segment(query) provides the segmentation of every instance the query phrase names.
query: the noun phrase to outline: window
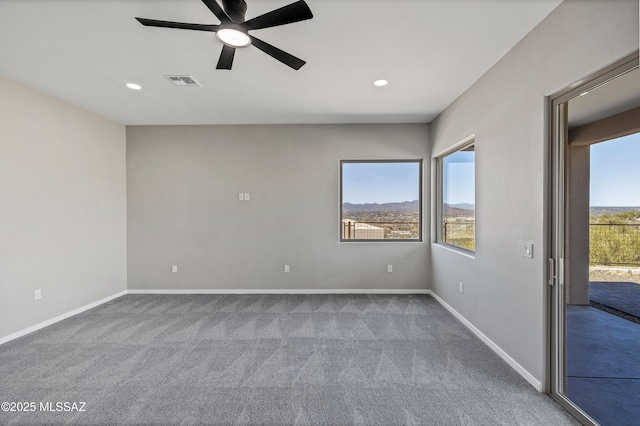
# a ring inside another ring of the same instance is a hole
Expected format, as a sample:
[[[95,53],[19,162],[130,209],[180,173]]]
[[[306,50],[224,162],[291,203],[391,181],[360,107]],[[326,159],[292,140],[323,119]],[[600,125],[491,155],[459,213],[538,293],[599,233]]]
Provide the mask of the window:
[[[367,241],[422,241],[422,160],[342,160],[341,165],[340,219],[340,241],[346,242]]]
[[[438,242],[444,243],[471,251],[475,251],[475,151],[473,141],[461,148],[438,159],[439,184],[438,193],[439,197],[438,208]]]

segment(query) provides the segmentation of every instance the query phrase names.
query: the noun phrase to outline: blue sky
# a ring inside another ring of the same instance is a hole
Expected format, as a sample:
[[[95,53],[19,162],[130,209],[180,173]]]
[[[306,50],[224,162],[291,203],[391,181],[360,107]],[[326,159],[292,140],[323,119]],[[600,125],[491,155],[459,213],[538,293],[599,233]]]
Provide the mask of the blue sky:
[[[590,206],[618,206],[623,207],[640,206],[640,132],[632,135],[613,140],[592,145],[590,150],[591,154],[590,195]]]
[[[464,203],[475,204],[475,151],[460,151],[445,157],[444,162],[443,181],[444,179],[443,192],[443,203],[452,205]]]
[[[419,163],[342,163],[343,201],[355,204],[374,203],[385,203],[419,200],[419,175],[420,167]]]
[[[640,133],[597,144],[591,145],[590,202],[590,206],[606,206],[635,207],[640,206]],[[343,201],[356,204],[369,203],[383,203],[419,200],[419,165],[415,163],[343,163]],[[474,163],[469,161],[474,152],[459,152],[447,158],[443,201],[448,204],[474,203]]]

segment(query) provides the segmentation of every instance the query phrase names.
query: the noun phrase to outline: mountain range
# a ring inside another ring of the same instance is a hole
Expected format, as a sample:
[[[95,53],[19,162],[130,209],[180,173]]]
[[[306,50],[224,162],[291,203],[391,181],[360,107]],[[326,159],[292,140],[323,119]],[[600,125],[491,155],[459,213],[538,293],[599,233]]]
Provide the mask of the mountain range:
[[[389,203],[372,203],[356,204],[345,202],[342,208],[343,213],[366,212],[410,212],[419,211],[419,203],[418,199],[413,201],[409,201]]]
[[[623,213],[629,211],[640,211],[640,207],[625,207],[603,206],[590,206],[590,216],[596,216],[604,214],[616,214]]]
[[[413,201],[409,201],[388,203],[372,203],[356,204],[347,202],[343,203],[343,213],[364,212],[413,212],[419,210],[419,203],[418,199]],[[444,204],[444,213],[451,215],[466,215],[471,214],[475,209],[475,205],[468,203],[460,203],[456,204]]]
[[[445,203],[443,207],[443,215],[451,217],[451,216],[458,217],[471,217],[475,216],[475,205],[467,203],[451,204],[447,204]]]
[[[445,209],[449,208],[449,209],[453,208],[454,209],[468,210],[473,211],[475,210],[475,204],[466,203],[446,204],[445,202],[444,207]]]

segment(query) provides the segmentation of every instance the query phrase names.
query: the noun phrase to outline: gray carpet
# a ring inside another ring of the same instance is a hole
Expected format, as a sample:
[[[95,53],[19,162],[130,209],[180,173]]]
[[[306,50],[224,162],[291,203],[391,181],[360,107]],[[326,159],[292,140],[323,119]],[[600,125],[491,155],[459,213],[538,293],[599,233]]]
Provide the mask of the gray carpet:
[[[35,412],[0,412],[0,424],[205,424],[262,425],[556,425],[579,424],[548,396],[540,394],[428,295],[127,295],[34,333],[0,346],[0,401],[37,403]],[[64,411],[64,403],[85,402],[84,411]]]

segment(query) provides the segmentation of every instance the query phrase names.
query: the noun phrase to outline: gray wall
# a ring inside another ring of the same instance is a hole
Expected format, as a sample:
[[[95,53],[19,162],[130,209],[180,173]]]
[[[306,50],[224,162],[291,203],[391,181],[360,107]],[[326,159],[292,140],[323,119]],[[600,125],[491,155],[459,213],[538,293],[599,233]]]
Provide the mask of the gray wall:
[[[638,49],[638,0],[579,1],[569,0],[564,2],[464,94],[445,110],[431,125],[432,154],[436,155],[471,134],[476,134],[476,188],[477,252],[474,260],[433,244],[430,260],[430,285],[433,291],[478,328],[540,382],[545,383],[547,292],[544,275],[545,263],[547,188],[546,174],[547,112],[545,97]],[[522,241],[534,242],[534,260],[520,256]],[[459,281],[465,282],[464,294],[458,292]]]
[[[428,158],[428,125],[295,125],[237,126],[127,126],[128,285],[133,289],[425,289],[427,280],[428,242],[396,243],[338,243],[339,159],[405,159]],[[250,201],[238,201],[238,192],[250,192]],[[387,273],[387,264],[394,264],[394,273]],[[284,264],[290,264],[291,272],[283,273]],[[173,264],[178,265],[178,273],[170,272]],[[424,174],[429,175],[428,160]]]
[[[126,286],[126,198],[125,127],[0,77],[0,338],[125,290]],[[42,289],[42,299],[34,301],[34,289]]]
[[[569,146],[567,150],[567,156],[566,160],[567,174],[566,178],[567,184],[565,196],[567,199],[566,214],[570,219],[566,221],[565,257],[566,261],[565,270],[566,303],[574,305],[589,305],[589,267],[590,261],[589,257],[590,211],[590,169],[591,165],[590,146]]]

